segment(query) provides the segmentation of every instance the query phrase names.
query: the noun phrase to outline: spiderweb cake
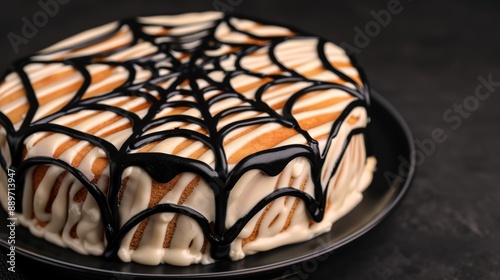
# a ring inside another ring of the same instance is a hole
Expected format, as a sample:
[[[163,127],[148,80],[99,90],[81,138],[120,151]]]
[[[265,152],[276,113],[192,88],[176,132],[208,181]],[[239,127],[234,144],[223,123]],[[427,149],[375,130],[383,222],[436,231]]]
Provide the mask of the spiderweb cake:
[[[214,12],[128,18],[86,31],[13,63],[0,78],[0,136],[1,152],[0,191],[3,208],[7,209],[8,170],[15,172],[16,217],[35,236],[79,253],[150,265],[166,264],[184,266],[197,263],[208,264],[221,259],[239,260],[248,255],[307,240],[330,230],[332,224],[361,201],[363,190],[370,185],[376,161],[368,152],[365,131],[368,122],[369,90],[361,71],[343,49],[324,39],[292,28]]]

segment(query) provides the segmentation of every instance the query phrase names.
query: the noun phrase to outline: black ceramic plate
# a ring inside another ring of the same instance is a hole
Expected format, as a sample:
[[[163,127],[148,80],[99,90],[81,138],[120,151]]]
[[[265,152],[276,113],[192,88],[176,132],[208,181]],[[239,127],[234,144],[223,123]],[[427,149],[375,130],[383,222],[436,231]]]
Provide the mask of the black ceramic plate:
[[[373,152],[378,161],[372,184],[366,189],[362,202],[351,212],[335,223],[331,231],[311,240],[256,254],[237,262],[223,261],[209,265],[195,265],[187,267],[177,267],[166,265],[152,267],[131,263],[123,263],[108,261],[92,256],[82,256],[68,249],[60,248],[41,239],[32,237],[26,228],[18,226],[16,230],[16,253],[31,263],[51,267],[51,270],[74,278],[95,279],[114,279],[118,280],[148,278],[211,278],[218,279],[226,277],[237,278],[277,273],[281,275],[286,274],[290,266],[334,251],[365,234],[387,216],[399,203],[408,189],[415,170],[413,137],[405,122],[396,110],[379,95],[373,94],[371,110],[372,122],[369,128],[368,139],[373,147]],[[0,229],[0,244],[6,248],[8,231],[3,225]],[[6,221],[6,213],[0,210],[0,221]]]

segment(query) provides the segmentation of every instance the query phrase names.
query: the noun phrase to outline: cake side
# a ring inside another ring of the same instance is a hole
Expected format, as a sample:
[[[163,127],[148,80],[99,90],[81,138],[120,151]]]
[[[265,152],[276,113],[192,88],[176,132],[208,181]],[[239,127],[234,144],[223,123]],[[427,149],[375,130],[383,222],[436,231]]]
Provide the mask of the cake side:
[[[202,13],[138,18],[112,23],[80,34],[13,65],[0,84],[0,135],[3,168],[15,168],[24,187],[19,190],[23,205],[18,214],[21,222],[35,235],[83,254],[102,255],[152,265],[163,263],[178,265],[213,262],[217,258],[241,259],[246,255],[309,239],[330,229],[331,225],[359,202],[375,167],[375,159],[367,157],[363,132],[369,120],[367,113],[368,91],[356,68],[341,48],[323,39],[288,28],[210,12]],[[6,185],[1,184],[0,191],[6,198]],[[1,170],[0,179],[6,183],[5,171]]]

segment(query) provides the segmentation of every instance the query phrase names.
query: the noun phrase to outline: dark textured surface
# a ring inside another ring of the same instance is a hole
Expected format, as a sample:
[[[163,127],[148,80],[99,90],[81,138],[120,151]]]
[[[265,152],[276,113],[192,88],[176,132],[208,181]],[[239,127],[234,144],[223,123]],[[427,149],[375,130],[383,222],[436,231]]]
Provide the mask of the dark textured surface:
[[[500,9],[498,3],[462,1],[443,2],[401,0],[398,14],[393,14],[390,21],[370,38],[370,42],[361,48],[357,58],[365,70],[373,88],[395,106],[407,121],[417,141],[429,144],[435,129],[442,129],[447,137],[443,143],[434,143],[434,149],[420,158],[417,175],[405,200],[384,222],[360,239],[317,264],[305,263],[294,279],[500,279],[500,191],[498,169],[500,165],[500,109],[500,86],[493,87],[489,98],[478,102],[477,107],[460,115],[454,112],[456,106],[472,99],[479,84],[478,76],[500,82],[500,44],[496,19]],[[13,1],[0,3],[0,68],[4,69],[13,59],[31,53],[79,31],[106,23],[121,17],[213,9],[212,1],[105,1],[73,1],[61,6],[60,11],[25,44],[19,45],[19,53],[15,52],[6,35],[10,32],[21,34],[24,16],[31,18],[33,14],[41,9],[34,1],[28,5]],[[372,13],[385,9],[390,1],[362,1],[337,3],[322,1],[267,1],[243,0],[233,11],[297,26],[339,43],[343,42],[356,46],[356,26],[362,29],[374,19]],[[37,275],[50,273],[29,263],[19,263],[18,269],[28,276],[31,271],[38,271]],[[450,109],[452,119],[442,117]]]

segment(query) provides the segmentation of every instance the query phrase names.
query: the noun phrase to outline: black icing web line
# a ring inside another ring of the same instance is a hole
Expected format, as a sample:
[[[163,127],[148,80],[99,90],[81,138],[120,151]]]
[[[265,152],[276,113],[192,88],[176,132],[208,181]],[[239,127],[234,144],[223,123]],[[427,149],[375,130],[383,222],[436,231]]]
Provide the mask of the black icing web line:
[[[76,57],[64,60],[38,61],[28,58],[18,61],[9,69],[18,74],[25,89],[30,106],[22,125],[17,131],[7,117],[0,111],[0,123],[7,132],[7,139],[12,158],[11,168],[17,170],[20,186],[24,185],[22,175],[31,167],[45,164],[58,166],[66,170],[79,180],[97,202],[102,217],[107,245],[104,256],[115,257],[123,237],[147,217],[159,213],[170,212],[188,216],[197,222],[211,246],[211,254],[215,259],[227,256],[230,245],[250,219],[270,202],[280,197],[290,196],[302,199],[312,219],[318,222],[323,218],[327,188],[323,189],[320,182],[320,176],[326,154],[342,123],[353,109],[360,106],[365,107],[369,101],[367,85],[360,86],[349,77],[331,65],[324,52],[326,40],[319,38],[317,52],[324,67],[355,87],[355,90],[340,84],[309,79],[281,64],[275,56],[275,48],[279,43],[300,37],[263,37],[237,29],[227,16],[213,24],[210,28],[176,36],[167,36],[170,42],[158,43],[156,36],[146,34],[141,28],[149,25],[134,19],[123,20],[117,28],[110,33],[82,44],[87,45],[107,38],[115,34],[124,26],[129,27],[134,39],[131,44],[105,53]],[[168,203],[157,205],[142,211],[120,226],[118,193],[120,189],[122,172],[129,166],[138,166],[146,170],[155,181],[166,183],[181,173],[192,172],[204,179],[214,193],[216,218],[212,222],[195,210],[185,206]],[[242,174],[252,169],[258,169],[271,176],[278,175],[293,158],[304,157],[310,161],[315,193],[314,197],[293,187],[278,188],[266,196],[245,215],[229,228],[225,229],[225,222],[229,193]],[[30,135],[37,132],[49,132],[65,134],[82,141],[86,141],[106,152],[109,162],[110,179],[107,195],[102,191],[78,169],[59,159],[38,156],[22,161],[22,142]],[[58,112],[33,122],[39,104],[28,76],[22,69],[30,63],[61,63],[72,66],[83,76],[83,83],[73,98]],[[317,142],[306,131],[301,129],[291,112],[294,102],[301,96],[309,92],[323,89],[340,89],[358,98],[349,104],[334,123],[323,153],[321,153]],[[262,123],[277,122],[284,126],[293,128],[307,139],[309,146],[291,145],[262,151],[245,158],[230,171],[222,144],[225,136],[236,128]],[[111,111],[131,121],[133,133],[119,149],[99,137],[49,122],[64,115],[77,112],[82,110]],[[143,145],[171,137],[182,137],[201,142],[213,152],[215,157],[215,169],[198,160],[162,153],[129,153]],[[92,64],[104,64],[123,67],[128,71],[130,77],[121,85],[109,93],[81,100],[91,83],[91,75],[85,67]],[[286,102],[281,116],[261,100],[265,90],[273,86],[292,82],[309,82],[313,84],[297,92]],[[261,48],[268,48],[269,59],[284,72],[292,75],[266,75],[253,72],[241,66],[241,58]],[[158,47],[158,52],[149,56],[122,62],[95,62],[95,58],[104,57],[136,45],[141,39]],[[99,102],[120,96],[134,96],[146,99],[151,104],[148,113],[142,118],[126,110]],[[233,77],[243,74],[273,80],[259,87],[255,94],[255,99],[248,99],[233,89],[230,82]],[[231,30],[268,43],[258,46],[218,41],[213,34],[220,23],[225,23]],[[208,131],[207,135],[188,129],[176,129],[143,135],[148,129],[172,121],[180,121],[196,124]],[[221,118],[230,114],[248,110],[263,112],[268,116],[243,120],[227,125],[218,131],[217,124]],[[155,115],[165,108],[183,106],[195,108],[202,114],[201,118],[177,115],[154,119]],[[223,111],[213,116],[208,109],[218,101],[229,97],[238,98],[249,106],[237,106]],[[351,138],[365,130],[360,128],[350,132],[331,173],[330,178],[335,174]],[[211,57],[205,54],[206,50],[215,49],[224,45],[237,47],[236,51],[217,57]],[[134,85],[136,73],[135,66],[148,70],[152,76],[149,80]],[[220,62],[230,56],[236,56],[235,71],[228,71],[222,67]],[[227,77],[221,82],[216,82],[206,75],[213,71],[223,71]],[[179,94],[193,96],[196,101],[168,101],[171,97]],[[193,54],[187,63],[177,60],[172,51]],[[164,59],[170,66],[155,66],[162,61],[152,57],[160,52],[166,55]],[[185,37],[208,31],[204,37],[185,41]],[[205,93],[219,89],[222,93],[206,100]],[[172,84],[167,88],[161,88],[157,83],[172,79]],[[197,79],[202,79],[210,85],[203,88],[198,87]],[[159,101],[146,90],[156,90],[160,95]],[[185,81],[189,82],[190,90],[178,88]],[[200,43],[192,49],[185,48],[187,43]],[[170,74],[160,75],[160,69],[170,70]],[[7,164],[2,154],[1,163],[6,171]],[[317,37],[300,32],[304,38]],[[22,197],[23,188],[19,188],[17,197]],[[204,69],[208,65],[212,65],[214,69]],[[174,28],[179,26],[163,26],[167,28]]]

